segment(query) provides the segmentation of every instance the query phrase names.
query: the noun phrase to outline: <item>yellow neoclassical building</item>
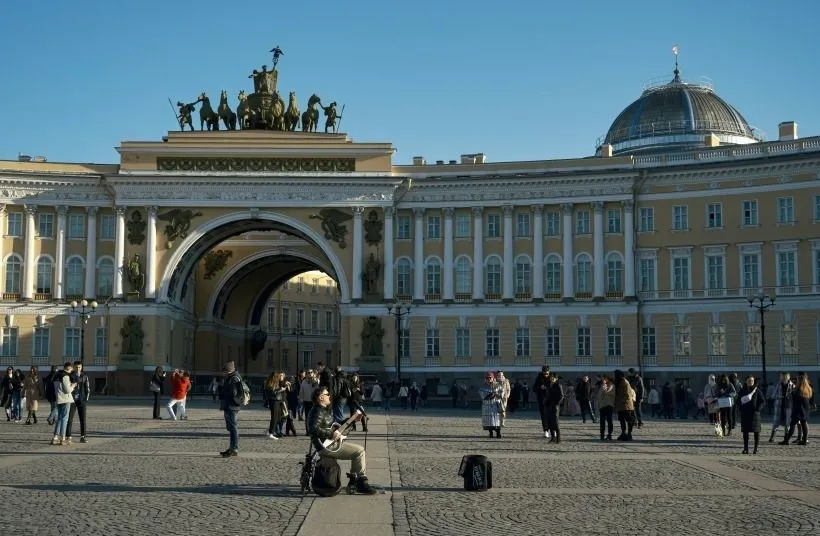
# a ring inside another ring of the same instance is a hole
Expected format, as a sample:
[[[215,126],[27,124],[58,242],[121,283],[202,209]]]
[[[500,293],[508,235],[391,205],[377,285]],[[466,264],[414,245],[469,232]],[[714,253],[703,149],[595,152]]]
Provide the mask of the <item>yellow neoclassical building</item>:
[[[312,98],[299,130],[276,114],[278,71],[271,71],[237,107],[236,130],[176,131],[153,141],[122,141],[117,164],[56,163],[29,157],[0,162],[2,330],[0,365],[43,366],[83,357],[100,387],[116,393],[143,392],[146,376],[157,365],[183,366],[202,376],[216,373],[222,361],[234,359],[248,376],[260,376],[277,367],[291,372],[323,361],[382,375],[395,375],[435,383],[474,380],[486,369],[504,368],[510,377],[530,376],[545,363],[569,376],[635,366],[650,380],[677,379],[698,383],[711,371],[760,372],[765,358],[768,371],[820,371],[820,137],[799,138],[795,122],[780,123],[776,137],[768,142],[709,86],[683,82],[677,72],[666,83],[647,89],[615,119],[593,156],[561,160],[493,162],[483,153],[464,154],[450,161],[394,163],[391,143],[354,141],[329,120],[324,133],[318,119],[321,102]],[[765,333],[757,306],[770,304],[766,296],[776,301],[765,313]]]

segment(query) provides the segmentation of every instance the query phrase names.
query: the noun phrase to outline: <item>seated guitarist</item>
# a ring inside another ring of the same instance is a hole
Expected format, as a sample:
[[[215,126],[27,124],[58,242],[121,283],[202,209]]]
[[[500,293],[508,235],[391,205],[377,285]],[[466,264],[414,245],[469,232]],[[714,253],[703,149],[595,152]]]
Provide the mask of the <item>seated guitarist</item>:
[[[333,414],[331,408],[331,398],[327,387],[321,386],[314,391],[312,398],[313,406],[307,418],[307,427],[313,447],[320,456],[333,458],[339,460],[351,460],[351,472],[347,474],[350,479],[348,486],[353,487],[361,494],[374,494],[378,491],[370,485],[365,475],[366,467],[365,451],[362,446],[345,441],[336,452],[331,452],[325,449],[322,443],[327,440],[337,440],[341,435],[341,431],[330,429],[334,422]],[[354,418],[360,418],[360,414]]]

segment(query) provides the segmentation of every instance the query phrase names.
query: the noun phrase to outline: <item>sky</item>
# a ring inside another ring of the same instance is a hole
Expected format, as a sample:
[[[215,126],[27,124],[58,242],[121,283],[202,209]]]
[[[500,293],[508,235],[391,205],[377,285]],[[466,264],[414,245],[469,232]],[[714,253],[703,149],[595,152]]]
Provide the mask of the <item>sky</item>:
[[[221,89],[229,92],[234,109],[238,90],[252,91],[251,71],[271,62],[270,49],[277,45],[285,52],[278,65],[280,93],[295,91],[302,109],[311,93],[346,106],[340,128],[358,142],[391,142],[397,150],[393,163],[408,164],[418,154],[429,161],[457,159],[461,153],[484,152],[490,161],[557,159],[589,156],[618,113],[637,98],[648,80],[671,79],[674,66],[672,47],[678,44],[683,78],[696,82],[708,76],[721,96],[773,140],[780,121],[797,120],[801,136],[820,135],[820,108],[815,97],[818,80],[816,36],[820,7],[818,0],[745,0],[666,2],[639,0],[619,2],[586,0],[572,2],[460,0],[380,0],[288,2],[275,1],[153,0],[114,3],[110,0],[3,0],[0,4],[0,111],[5,128],[0,132],[0,159],[16,159],[19,153],[45,156],[51,161],[117,163],[116,146],[123,140],[156,140],[178,127],[169,100],[191,102],[204,90],[216,106]]]

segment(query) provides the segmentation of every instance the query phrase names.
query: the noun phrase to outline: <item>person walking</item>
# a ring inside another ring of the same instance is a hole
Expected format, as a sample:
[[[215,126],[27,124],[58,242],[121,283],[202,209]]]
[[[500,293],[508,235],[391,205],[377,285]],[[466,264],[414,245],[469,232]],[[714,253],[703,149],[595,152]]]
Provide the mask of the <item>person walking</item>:
[[[227,361],[222,369],[223,377],[223,386],[220,393],[220,408],[223,412],[226,428],[229,434],[229,448],[219,453],[224,458],[237,456],[239,448],[239,436],[237,422],[238,414],[243,404],[244,398],[244,391],[243,382],[241,377],[236,370],[235,361]]]
[[[57,407],[54,380],[59,371],[59,367],[52,364],[50,372],[45,378],[43,382],[44,384],[44,395],[50,406],[50,411],[46,422],[50,425],[54,425],[57,417]]]
[[[535,378],[532,388],[536,395],[536,400],[539,411],[543,433],[545,438],[551,438],[549,427],[549,423],[546,405],[546,398],[548,393],[550,372],[549,366],[543,366],[540,373]]]
[[[545,400],[546,411],[550,438],[549,442],[557,444],[561,442],[561,438],[559,422],[559,417],[562,403],[564,400],[564,393],[558,374],[550,374],[548,379],[549,383],[546,391]]]
[[[613,426],[613,413],[614,409],[616,392],[609,377],[603,376],[601,380],[601,387],[597,394],[597,401],[599,410],[600,428],[600,440],[612,440]],[[605,426],[606,428],[606,437],[605,434]]]
[[[164,380],[166,374],[162,366],[157,366],[150,382],[149,383],[149,389],[153,395],[153,419],[159,420],[163,419],[160,415],[160,396],[164,394]]]
[[[36,413],[39,407],[39,400],[43,395],[43,383],[40,377],[37,366],[32,366],[24,381],[23,391],[24,391],[26,402],[27,417],[25,425],[38,424]]]
[[[621,429],[621,435],[616,439],[619,441],[632,441],[632,433],[634,425],[634,408],[635,394],[624,374],[622,370],[615,370],[614,376],[615,392],[615,411],[617,411],[619,421]]]
[[[87,443],[86,413],[87,403],[90,398],[91,391],[89,377],[83,372],[83,363],[80,361],[75,361],[72,376],[72,382],[76,385],[72,392],[73,402],[70,407],[66,433],[67,442],[71,445],[72,437],[72,428],[75,414],[79,419],[81,436],[80,443]]]
[[[784,437],[788,432],[791,420],[794,384],[792,381],[789,372],[780,373],[780,380],[775,386],[774,391],[774,400],[772,426],[769,442],[773,442],[778,428],[781,426],[784,428]]]
[[[596,423],[596,418],[593,412],[591,399],[592,397],[592,390],[589,378],[586,374],[581,379],[576,389],[576,396],[581,409],[582,422],[586,424],[586,416],[589,415],[593,423]]]
[[[501,384],[497,382],[493,372],[487,372],[485,375],[485,382],[483,386],[478,389],[482,400],[482,425],[484,430],[489,431],[489,437],[493,438],[494,431],[499,439],[501,436],[501,407],[503,392],[503,388]]]
[[[800,427],[802,433],[798,433],[798,439],[795,444],[802,445],[807,445],[807,440],[808,430],[807,421],[811,407],[811,401],[813,397],[813,390],[807,375],[803,374],[798,376],[797,386],[793,391],[791,419],[789,429],[784,440],[778,444],[784,445],[788,445],[793,434],[796,426]]]
[[[628,380],[635,394],[635,400],[634,407],[635,417],[637,422],[636,426],[640,429],[643,425],[642,416],[642,402],[644,398],[645,390],[643,379],[634,368],[628,368]]]

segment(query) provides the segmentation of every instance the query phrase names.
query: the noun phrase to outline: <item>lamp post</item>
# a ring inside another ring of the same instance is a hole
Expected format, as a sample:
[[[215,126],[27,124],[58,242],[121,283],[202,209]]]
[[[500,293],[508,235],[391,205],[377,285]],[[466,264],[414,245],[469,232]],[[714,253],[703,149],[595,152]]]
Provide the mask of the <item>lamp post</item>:
[[[94,299],[90,303],[84,299],[80,302],[74,301],[70,303],[72,314],[79,316],[81,322],[80,327],[81,331],[80,352],[80,361],[84,364],[84,354],[85,356],[84,341],[85,325],[97,308],[98,304]]]
[[[292,330],[292,334],[296,336],[296,352],[295,375],[297,375],[300,367],[299,363],[300,357],[299,350],[300,336],[304,335],[304,330],[300,327],[299,327]]]
[[[766,350],[765,327],[765,311],[775,305],[775,296],[761,295],[748,297],[749,306],[755,308],[760,312],[761,349],[762,367],[762,382],[765,389],[766,383]]]
[[[395,362],[396,376],[399,386],[401,386],[401,319],[409,314],[412,308],[408,305],[395,304],[397,305],[387,305],[387,313],[395,317],[395,327],[396,333],[395,350]]]

